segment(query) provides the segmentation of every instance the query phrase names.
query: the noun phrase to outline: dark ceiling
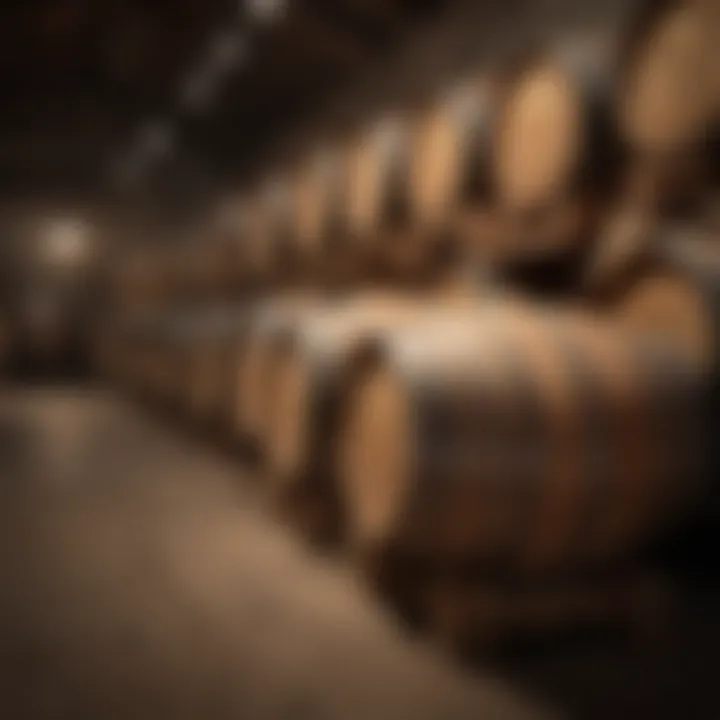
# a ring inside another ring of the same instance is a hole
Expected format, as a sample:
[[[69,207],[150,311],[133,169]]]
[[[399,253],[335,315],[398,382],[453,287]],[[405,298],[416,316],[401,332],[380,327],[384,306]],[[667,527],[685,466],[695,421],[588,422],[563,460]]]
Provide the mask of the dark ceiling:
[[[116,170],[134,159],[142,128],[150,123],[173,131],[172,149],[162,163],[156,162],[151,170],[143,165],[143,174],[156,176],[155,184],[177,184],[219,180],[234,175],[252,153],[369,63],[393,51],[407,31],[443,13],[449,4],[430,0],[286,0],[284,11],[271,22],[264,22],[249,9],[252,3],[206,0],[7,0],[0,7],[0,83],[3,109],[0,118],[0,192],[5,196],[98,194],[117,185]],[[215,43],[227,36],[243,39],[246,62],[225,81],[207,104],[198,110],[183,108],[182,88],[202,66]]]
[[[253,164],[299,128],[318,122],[314,118],[346,100],[357,104],[410,55],[423,37],[433,43],[437,34],[453,42],[460,25],[475,45],[519,41],[524,27],[549,28],[558,17],[601,12],[613,5],[628,5],[639,0],[6,0],[0,6],[0,203],[37,200],[109,203],[142,201],[176,211],[202,205],[235,184]],[[216,60],[243,59],[224,72],[203,101],[203,79]],[[433,60],[410,71],[420,75],[432,69]]]

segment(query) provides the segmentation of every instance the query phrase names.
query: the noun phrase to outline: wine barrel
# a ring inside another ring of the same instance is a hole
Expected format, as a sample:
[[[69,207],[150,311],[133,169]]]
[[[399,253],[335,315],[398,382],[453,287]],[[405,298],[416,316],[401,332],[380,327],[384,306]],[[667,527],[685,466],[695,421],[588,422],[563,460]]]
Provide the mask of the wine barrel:
[[[348,202],[347,208],[349,236],[353,246],[365,256],[376,257],[376,253],[383,255],[393,248],[384,247],[402,239],[397,234],[400,229],[406,227],[410,214],[408,186],[410,168],[412,129],[406,119],[398,115],[382,118],[352,141],[349,151]]]
[[[304,454],[300,446],[309,429],[305,425],[305,410],[312,415],[308,404],[314,404],[308,395],[316,390],[318,381],[331,387],[333,383],[333,372],[340,369],[346,356],[366,332],[410,315],[415,317],[421,306],[415,299],[385,298],[360,299],[336,308],[326,308],[309,313],[291,328],[283,339],[279,354],[274,391],[276,401],[272,406],[272,418],[268,440],[268,458],[271,475],[280,482],[297,473],[297,468],[303,464],[300,455]]]
[[[306,263],[315,263],[334,246],[338,244],[344,239],[346,224],[343,217],[347,192],[347,158],[339,148],[324,148],[313,152],[303,165],[296,178],[294,199],[295,207],[295,238],[298,245],[297,253]]]
[[[448,296],[441,301],[422,296],[365,292],[350,298],[341,306],[309,313],[285,336],[276,356],[274,390],[269,405],[266,468],[272,494],[281,505],[298,500],[317,504],[315,519],[321,526],[340,522],[335,475],[335,457],[339,411],[346,385],[348,362],[357,346],[369,337],[421,322],[423,318],[437,314],[450,317],[476,307],[477,298],[467,295]],[[305,527],[313,535],[314,528]]]
[[[637,280],[618,305],[617,311],[621,320],[638,332],[649,333],[684,350],[699,368],[709,368],[714,361],[716,336],[713,331],[714,318],[699,288],[686,279],[670,272],[658,270],[657,272],[649,272]]]
[[[640,265],[644,263],[653,251],[653,244],[662,220],[652,210],[630,203],[609,211],[599,227],[594,246],[581,270],[583,291],[591,296],[602,295],[619,282]]]
[[[401,551],[413,555],[482,562],[495,570],[535,574],[613,563],[668,526],[684,509],[693,493],[700,446],[699,377],[684,354],[627,333],[592,316],[501,305],[479,313],[475,319],[386,335],[358,372],[347,399],[338,460],[340,485],[346,500],[351,534],[360,548],[373,552]]]
[[[201,426],[208,421],[212,415],[213,403],[217,375],[216,364],[218,339],[217,330],[217,318],[208,307],[197,306],[183,311],[175,320],[175,335],[173,342],[176,354],[176,361],[173,365],[173,384],[179,396],[178,406],[184,418]]]
[[[171,372],[172,380],[172,407],[185,419],[190,419],[190,388],[192,387],[195,356],[198,340],[198,319],[195,313],[186,311],[178,313],[172,320],[170,349],[172,354]]]
[[[500,95],[497,130],[494,141],[493,166],[494,187],[498,204],[511,226],[509,242],[525,247],[530,256],[579,246],[591,240],[599,212],[620,193],[652,194],[654,205],[665,200],[661,196],[684,190],[681,183],[672,182],[677,168],[687,164],[687,153],[702,141],[705,129],[716,114],[709,76],[713,65],[702,12],[688,2],[639,2],[615,28],[610,27],[564,39],[539,52],[531,53],[508,72]],[[565,208],[569,221],[552,228],[559,208]]]
[[[715,134],[720,111],[720,95],[713,57],[720,27],[710,6],[690,0],[667,0],[643,4],[630,26],[622,54],[623,66],[617,92],[617,118],[619,131],[628,151],[627,165],[619,192],[619,206],[625,212],[654,213],[663,217],[695,214],[712,172],[712,152],[708,152],[707,140]]]
[[[720,254],[714,237],[706,232],[680,227],[658,233],[653,255],[618,287],[607,306],[629,328],[638,333],[648,334],[685,352],[701,373],[715,373],[720,367],[718,348],[720,333]]]
[[[257,445],[263,436],[266,423],[267,399],[274,376],[274,360],[277,344],[285,330],[317,302],[312,296],[297,294],[277,295],[258,304],[249,323],[246,339],[240,351],[235,368],[234,426],[237,437]]]
[[[413,221],[420,236],[431,243],[457,240],[454,235],[458,227],[468,229],[469,221],[478,212],[485,216],[489,214],[490,198],[490,146],[493,115],[493,85],[487,76],[471,75],[456,82],[452,88],[422,112],[415,129],[410,178],[410,198]],[[481,229],[479,238],[472,238],[474,244],[487,245],[491,239]],[[476,221],[473,228],[476,232],[480,227]]]
[[[543,258],[550,252],[562,251],[588,238],[583,224],[586,220],[585,206],[611,191],[620,160],[619,142],[612,121],[611,92],[617,64],[615,37],[610,33],[598,31],[565,38],[539,51],[531,52],[509,67],[499,82],[498,107],[493,143],[492,164],[493,189],[499,212],[506,218],[509,257]]]
[[[266,281],[281,271],[281,267],[288,262],[288,257],[292,252],[292,185],[288,177],[276,173],[263,180],[247,201],[245,207],[245,228],[242,254],[243,260],[250,273],[260,281]]]
[[[636,152],[647,155],[660,155],[679,150],[687,150],[701,140],[710,122],[717,117],[718,108],[714,74],[717,28],[708,9],[693,0],[648,3],[639,14],[631,29],[626,47],[622,80],[620,84],[618,115],[622,134]]]

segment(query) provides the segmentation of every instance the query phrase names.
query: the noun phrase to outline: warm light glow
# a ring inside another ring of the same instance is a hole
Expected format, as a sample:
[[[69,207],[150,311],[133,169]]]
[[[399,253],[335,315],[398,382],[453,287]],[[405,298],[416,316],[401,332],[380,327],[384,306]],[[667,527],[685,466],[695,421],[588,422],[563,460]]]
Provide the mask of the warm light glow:
[[[51,264],[64,267],[76,266],[86,259],[90,249],[90,227],[81,220],[73,219],[63,219],[50,222],[43,233],[41,250],[43,258]]]

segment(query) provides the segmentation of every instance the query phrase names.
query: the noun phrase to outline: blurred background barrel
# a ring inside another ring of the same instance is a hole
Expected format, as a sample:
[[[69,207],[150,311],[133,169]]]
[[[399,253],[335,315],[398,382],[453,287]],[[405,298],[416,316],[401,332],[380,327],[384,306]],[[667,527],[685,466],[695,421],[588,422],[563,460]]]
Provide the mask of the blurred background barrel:
[[[346,213],[348,178],[348,159],[341,145],[337,143],[326,147],[316,147],[303,161],[295,179],[294,197],[295,209],[295,240],[298,246],[297,255],[311,278],[323,285],[333,281],[327,274],[337,270],[332,262],[347,246],[347,220]]]
[[[275,375],[275,359],[278,343],[284,332],[314,307],[318,300],[309,295],[299,294],[286,294],[261,302],[254,308],[253,315],[249,322],[246,339],[239,351],[235,368],[236,375],[233,414],[235,431],[238,438],[250,443],[260,450],[268,415],[268,397],[274,391]]]
[[[402,232],[407,232],[409,220],[409,201],[408,186],[411,153],[411,125],[400,113],[383,117],[367,127],[351,140],[348,187],[348,227],[351,241],[361,263],[367,263],[370,272],[377,272],[407,239]]]
[[[455,80],[452,87],[418,113],[410,181],[413,225],[418,235],[417,243],[421,251],[446,250],[459,255],[469,247],[477,250],[485,260],[491,253],[494,227],[491,221],[490,164],[491,160],[490,147],[494,117],[493,81],[485,75],[477,72]]]
[[[558,254],[597,252],[623,259],[629,243],[642,243],[643,232],[598,232],[608,223],[649,223],[657,214],[675,212],[702,196],[701,186],[706,176],[704,142],[718,110],[708,55],[710,33],[702,11],[687,2],[643,3],[629,6],[622,22],[553,39],[503,74],[494,155],[494,188],[511,255],[538,262]],[[577,266],[570,265],[570,285],[577,276]]]

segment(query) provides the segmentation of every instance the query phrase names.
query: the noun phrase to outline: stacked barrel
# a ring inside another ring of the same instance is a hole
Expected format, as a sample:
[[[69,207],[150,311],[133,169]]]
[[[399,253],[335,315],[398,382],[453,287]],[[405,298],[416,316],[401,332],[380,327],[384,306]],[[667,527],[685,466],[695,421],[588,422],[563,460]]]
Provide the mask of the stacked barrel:
[[[363,104],[359,121],[307,135],[237,192],[224,226],[225,243],[198,243],[184,257],[167,250],[160,266],[174,278],[163,302],[132,318],[101,346],[107,373],[252,451],[272,502],[312,537],[343,541],[367,567],[423,568],[422,607],[465,633],[467,617],[519,627],[532,613],[522,596],[568,608],[567,616],[590,616],[618,596],[618,577],[632,576],[649,547],[691,522],[710,491],[717,359],[719,260],[711,207],[717,193],[716,129],[720,115],[720,86],[711,53],[720,28],[706,2],[648,2],[615,27],[572,32],[485,67],[467,41],[459,55],[405,96],[391,93]],[[471,569],[483,593],[447,596],[448,576],[455,582]]]

